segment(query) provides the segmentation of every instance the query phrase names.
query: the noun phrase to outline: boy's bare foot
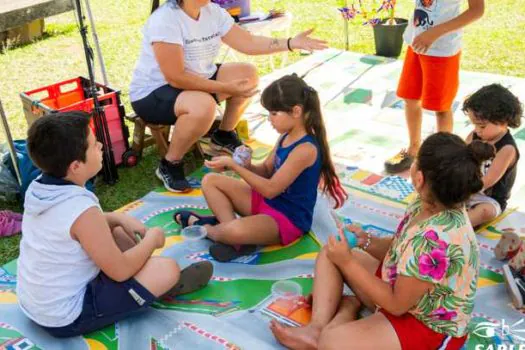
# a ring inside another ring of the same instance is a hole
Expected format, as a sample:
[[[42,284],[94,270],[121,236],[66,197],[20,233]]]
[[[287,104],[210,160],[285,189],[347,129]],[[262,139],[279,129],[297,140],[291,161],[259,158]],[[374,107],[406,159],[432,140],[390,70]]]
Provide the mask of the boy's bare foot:
[[[285,326],[274,320],[271,321],[270,328],[275,337],[281,344],[290,349],[313,350],[317,349],[318,342],[321,331],[322,330],[311,325],[312,324],[302,327],[291,327]]]

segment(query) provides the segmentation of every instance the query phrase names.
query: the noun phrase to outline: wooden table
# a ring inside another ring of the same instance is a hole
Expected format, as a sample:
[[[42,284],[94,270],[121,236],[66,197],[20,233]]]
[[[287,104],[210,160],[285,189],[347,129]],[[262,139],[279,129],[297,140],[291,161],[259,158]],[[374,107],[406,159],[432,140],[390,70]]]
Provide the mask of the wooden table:
[[[74,7],[71,0],[0,0],[0,32],[2,32],[25,25],[36,20],[73,10]]]

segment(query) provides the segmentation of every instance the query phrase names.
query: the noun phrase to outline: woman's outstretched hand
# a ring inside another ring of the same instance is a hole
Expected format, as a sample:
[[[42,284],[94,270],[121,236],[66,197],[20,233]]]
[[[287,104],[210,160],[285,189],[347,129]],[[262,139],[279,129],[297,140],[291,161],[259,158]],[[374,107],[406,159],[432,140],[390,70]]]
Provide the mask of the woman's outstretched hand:
[[[305,50],[311,52],[316,50],[320,50],[328,48],[326,41],[310,37],[314,30],[313,28],[300,33],[291,39],[290,43],[291,49],[298,49]]]

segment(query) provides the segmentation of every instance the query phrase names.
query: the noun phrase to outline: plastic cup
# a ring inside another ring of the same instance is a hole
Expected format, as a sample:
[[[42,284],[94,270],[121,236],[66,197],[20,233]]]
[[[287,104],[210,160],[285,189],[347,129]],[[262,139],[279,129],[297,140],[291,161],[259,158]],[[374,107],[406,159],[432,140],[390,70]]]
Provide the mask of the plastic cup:
[[[243,145],[241,145],[236,148],[232,157],[234,161],[234,162],[244,167],[249,163],[251,159],[252,151],[250,148]]]
[[[288,299],[292,299],[302,295],[302,289],[301,285],[296,282],[292,281],[285,280],[283,281],[278,281],[273,284],[271,288],[271,291],[274,296]]]
[[[344,230],[344,234],[347,241],[349,247],[352,248],[356,247],[358,243],[357,236],[352,232],[351,232],[345,228]],[[341,240],[339,236],[337,236],[337,240],[339,241]]]
[[[191,247],[195,247],[195,243],[203,239],[207,236],[207,232],[205,227],[204,226],[196,225],[186,226],[181,232],[181,236],[185,238],[184,239],[188,241],[188,245]]]

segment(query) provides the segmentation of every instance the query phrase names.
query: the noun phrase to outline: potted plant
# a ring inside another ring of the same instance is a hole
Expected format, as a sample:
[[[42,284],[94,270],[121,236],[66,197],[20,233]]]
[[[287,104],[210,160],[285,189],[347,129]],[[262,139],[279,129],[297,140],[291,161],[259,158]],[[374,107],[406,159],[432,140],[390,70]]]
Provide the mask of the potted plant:
[[[374,32],[374,38],[376,50],[376,55],[388,57],[398,57],[401,51],[403,40],[403,34],[409,21],[405,19],[395,17],[395,12],[396,0],[353,0],[350,4],[345,0],[339,10],[344,20],[348,21],[356,19],[361,19],[364,25],[372,25]],[[348,26],[344,27],[347,31]]]

